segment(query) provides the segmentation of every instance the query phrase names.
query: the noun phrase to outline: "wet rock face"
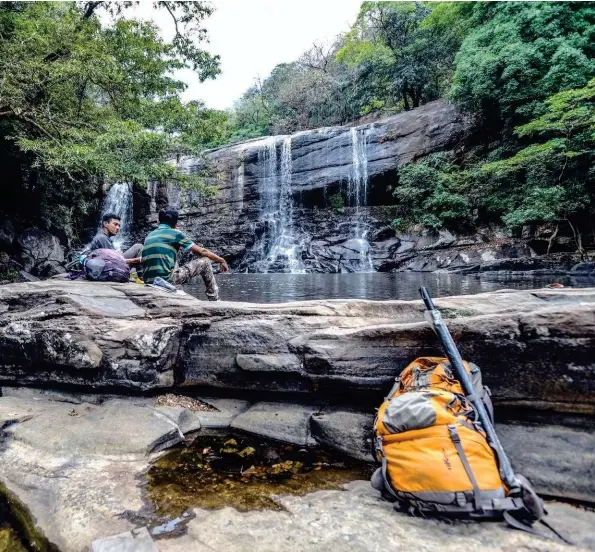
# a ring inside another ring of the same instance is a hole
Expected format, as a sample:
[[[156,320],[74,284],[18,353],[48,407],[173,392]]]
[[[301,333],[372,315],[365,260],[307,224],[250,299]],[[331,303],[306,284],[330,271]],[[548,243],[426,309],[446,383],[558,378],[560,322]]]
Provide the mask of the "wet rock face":
[[[19,260],[25,271],[29,272],[35,276],[42,277],[46,277],[51,276],[65,272],[63,265],[65,258],[63,249],[58,238],[46,231],[35,228],[31,228],[26,230],[16,238],[15,242],[19,253]]]
[[[365,168],[360,166],[360,173],[367,175],[367,194],[356,202],[353,189],[354,156],[353,133],[349,127],[330,127],[297,133],[291,137],[291,193],[288,199],[293,206],[293,234],[307,271],[318,272],[354,271],[353,255],[361,256],[360,245],[354,249],[355,227],[357,219],[361,221],[361,233],[366,232],[366,239],[391,220],[390,216],[366,207],[392,203],[390,186],[396,182],[398,166],[455,145],[463,132],[463,124],[454,107],[442,101],[435,101],[414,110],[357,128],[358,137],[365,140]],[[180,167],[192,173],[208,165],[213,175],[207,182],[217,187],[218,193],[214,198],[205,199],[195,192],[184,193],[155,183],[150,186],[150,202],[158,209],[169,203],[181,208],[185,230],[195,241],[224,255],[234,270],[262,271],[257,262],[271,232],[270,226],[279,223],[278,216],[263,217],[264,204],[280,191],[264,192],[273,179],[281,179],[281,153],[283,137],[278,137],[271,154],[271,137],[211,150],[204,159],[182,158]],[[347,200],[343,213],[328,209],[328,195],[342,193]],[[273,260],[269,271],[288,271],[288,260],[281,255]],[[146,226],[146,211],[141,209],[139,221],[141,229]],[[271,155],[279,157],[276,164],[270,165]]]
[[[0,286],[0,381],[24,384],[53,384],[145,390],[178,385],[191,388],[199,386],[256,391],[314,393],[322,397],[348,396],[359,399],[386,392],[401,369],[417,356],[442,354],[433,333],[424,322],[421,301],[314,301],[264,305],[202,302],[188,295],[173,295],[139,285],[53,281]],[[464,356],[483,368],[485,382],[498,400],[538,400],[553,404],[564,403],[578,409],[595,403],[592,348],[595,344],[595,290],[587,289],[500,292],[436,299]]]

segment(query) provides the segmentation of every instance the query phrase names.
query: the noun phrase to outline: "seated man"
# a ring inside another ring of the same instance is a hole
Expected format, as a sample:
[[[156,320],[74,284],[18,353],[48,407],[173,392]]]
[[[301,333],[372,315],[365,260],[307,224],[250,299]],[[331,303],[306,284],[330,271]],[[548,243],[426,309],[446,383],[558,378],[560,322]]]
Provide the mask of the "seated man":
[[[116,236],[120,230],[120,217],[114,213],[106,213],[102,218],[102,229],[96,235],[89,246],[88,251],[91,251],[102,248],[109,249],[116,249],[111,239]],[[141,263],[142,244],[138,243],[132,246],[123,253],[124,258],[129,266],[136,265]]]
[[[177,228],[178,214],[176,210],[168,208],[159,212],[159,227],[147,235],[142,252],[142,260],[144,279],[145,283],[152,284],[156,278],[160,277],[174,285],[179,285],[189,282],[193,277],[201,275],[205,284],[207,298],[212,301],[218,301],[218,289],[211,265],[211,260],[220,264],[222,272],[228,272],[228,266],[225,260],[212,252],[195,244],[181,231]],[[191,261],[180,268],[176,268],[176,257],[179,249],[192,252],[202,257]]]

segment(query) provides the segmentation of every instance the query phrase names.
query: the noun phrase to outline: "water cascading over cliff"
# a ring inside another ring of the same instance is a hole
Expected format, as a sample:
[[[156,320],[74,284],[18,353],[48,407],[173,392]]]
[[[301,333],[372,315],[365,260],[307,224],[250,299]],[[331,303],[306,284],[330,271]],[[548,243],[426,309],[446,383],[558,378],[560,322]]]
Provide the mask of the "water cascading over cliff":
[[[358,257],[352,264],[355,272],[370,272],[374,271],[370,255],[370,247],[367,237],[368,232],[362,218],[361,207],[367,206],[369,177],[368,171],[367,144],[369,129],[365,128],[352,127],[350,131],[351,151],[352,155],[351,166],[351,172],[348,185],[347,196],[348,204],[354,208],[353,237],[350,241],[352,248],[358,253]]]
[[[398,170],[401,165],[456,146],[464,132],[464,126],[455,108],[446,102],[435,101],[413,110],[352,128],[339,126],[302,131],[290,136],[263,137],[210,150],[200,157],[181,157],[178,168],[193,174],[203,173],[205,183],[217,189],[215,196],[205,196],[164,183],[150,186],[145,201],[150,212],[136,228],[135,241],[143,241],[145,233],[156,223],[156,211],[169,204],[179,208],[184,230],[193,240],[227,258],[232,270],[255,272],[341,272],[390,270],[411,258],[417,242],[395,237],[390,225],[396,215],[392,191],[398,180]]]
[[[291,136],[273,137],[264,141],[258,153],[258,158],[260,169],[260,215],[258,223],[260,226],[261,234],[255,245],[256,260],[255,264],[257,272],[288,272],[295,273],[304,272],[304,268],[300,258],[301,251],[294,220],[294,205],[292,185],[292,161]]]
[[[129,241],[132,227],[133,211],[132,184],[130,183],[116,182],[109,189],[102,206],[101,216],[107,213],[114,213],[120,217],[120,231],[113,241],[116,248],[122,250],[123,246]],[[98,230],[102,229],[102,222],[100,217]]]

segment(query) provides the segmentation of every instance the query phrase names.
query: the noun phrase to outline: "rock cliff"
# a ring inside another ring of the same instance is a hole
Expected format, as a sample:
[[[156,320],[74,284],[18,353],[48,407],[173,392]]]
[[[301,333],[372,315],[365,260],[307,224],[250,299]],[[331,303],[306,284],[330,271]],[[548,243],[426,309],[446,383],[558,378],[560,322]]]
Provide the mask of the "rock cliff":
[[[171,204],[181,210],[184,230],[197,241],[225,256],[233,270],[255,272],[354,272],[408,270],[414,271],[547,270],[568,270],[581,259],[571,253],[576,249],[570,228],[551,226],[527,227],[517,235],[498,227],[482,227],[470,234],[456,235],[448,231],[417,231],[397,234],[390,226],[397,213],[392,195],[400,166],[438,151],[456,148],[464,138],[464,124],[453,106],[439,100],[389,118],[357,127],[331,127],[305,131],[289,136],[266,137],[208,151],[203,158],[181,158],[176,162],[187,172],[204,174],[205,182],[217,188],[216,196],[210,198],[156,182],[150,183],[146,194],[135,195],[136,241],[141,240],[156,220],[156,210]],[[563,255],[543,257],[546,252],[567,253]]]
[[[79,385],[88,388],[149,389],[178,386],[312,394],[325,397],[347,394],[358,400],[370,395],[376,398],[388,389],[399,371],[416,356],[441,352],[435,338],[424,320],[421,301],[386,301],[332,300],[260,305],[245,303],[211,303],[132,284],[48,281],[0,286],[0,383]],[[566,289],[560,290],[508,291],[437,299],[463,354],[484,368],[485,380],[498,401],[541,401],[575,411],[595,406],[592,348],[595,342],[595,289]]]
[[[442,101],[435,101],[414,110],[356,128],[332,127],[300,132],[291,136],[267,137],[209,151],[203,159],[181,158],[178,165],[189,172],[208,171],[207,183],[217,187],[217,194],[211,198],[154,183],[149,186],[149,198],[137,201],[137,212],[143,214],[138,227],[139,235],[146,230],[146,213],[168,204],[180,207],[184,217],[185,230],[199,242],[222,253],[234,269],[254,271],[288,271],[292,269],[321,272],[333,272],[382,269],[382,252],[389,244],[377,246],[372,260],[369,244],[376,232],[392,221],[391,211],[380,207],[392,203],[391,193],[400,165],[456,145],[463,133],[463,124],[454,107]],[[340,194],[342,203],[331,209],[329,197]],[[147,218],[154,221],[154,213]]]

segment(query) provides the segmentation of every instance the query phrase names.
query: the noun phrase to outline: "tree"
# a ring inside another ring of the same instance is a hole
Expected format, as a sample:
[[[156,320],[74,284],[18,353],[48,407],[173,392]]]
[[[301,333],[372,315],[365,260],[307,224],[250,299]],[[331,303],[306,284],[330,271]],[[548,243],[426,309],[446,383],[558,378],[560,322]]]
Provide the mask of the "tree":
[[[509,211],[502,219],[509,225],[519,225],[538,222],[568,222],[575,237],[578,251],[582,254],[581,226],[595,214],[595,172],[593,168],[595,160],[595,78],[584,87],[565,91],[554,95],[545,102],[546,112],[541,116],[515,130],[516,135],[525,141],[525,147],[510,158],[485,165],[481,170],[493,177],[503,176],[521,183]]]
[[[179,97],[186,85],[172,77],[172,71],[185,67],[195,70],[201,79],[212,78],[218,73],[219,59],[198,48],[196,41],[206,38],[201,23],[212,9],[202,2],[155,2],[174,22],[175,32],[172,42],[164,42],[154,24],[124,17],[132,2],[5,2],[0,4],[0,138],[7,164],[19,165],[23,196],[60,202],[79,201],[80,205],[69,205],[67,209],[78,210],[80,216],[88,206],[87,201],[99,182],[105,179],[144,182],[151,178],[176,179],[189,183],[197,180],[181,173],[166,160],[173,151],[194,152],[223,134],[224,117],[196,102],[184,105]],[[99,16],[103,10],[112,17],[107,25]],[[10,183],[10,194],[14,194],[14,182]]]
[[[542,113],[542,102],[551,95],[562,90],[584,86],[595,73],[595,48],[593,40],[595,33],[595,10],[590,3],[576,2],[476,2],[466,21],[472,28],[463,41],[455,60],[455,71],[450,96],[463,111],[473,114],[485,130],[491,130],[496,133],[527,122]]]
[[[403,217],[395,225],[403,227],[410,225],[419,225],[436,229],[446,226],[455,227],[464,225],[471,220],[471,209],[470,202],[464,191],[464,181],[461,174],[453,164],[453,156],[449,153],[436,153],[419,162],[405,165],[399,172],[399,182],[393,193],[403,213]]]
[[[356,23],[348,35],[346,45],[337,53],[337,59],[350,65],[371,65],[378,96],[390,99],[393,106],[401,103],[406,110],[413,108],[439,97],[447,80],[458,42],[456,35],[446,26],[425,22],[432,12],[432,8],[419,2],[363,2]]]

